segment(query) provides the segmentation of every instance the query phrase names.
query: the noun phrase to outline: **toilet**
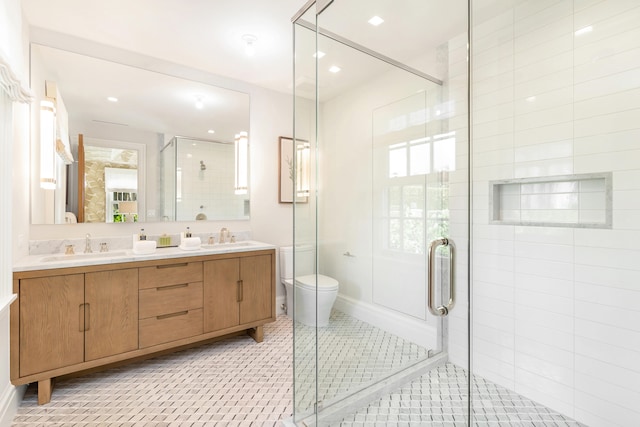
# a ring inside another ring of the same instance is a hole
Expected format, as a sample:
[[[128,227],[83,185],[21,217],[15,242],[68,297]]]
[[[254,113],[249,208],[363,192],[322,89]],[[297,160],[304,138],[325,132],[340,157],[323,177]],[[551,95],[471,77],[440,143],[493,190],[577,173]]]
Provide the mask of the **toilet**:
[[[322,327],[328,325],[332,307],[338,294],[338,281],[333,278],[315,273],[315,248],[310,245],[296,246],[295,254],[296,262],[296,276],[295,291],[296,295],[295,320],[309,326],[317,326]],[[293,318],[293,311],[294,307],[293,298],[294,247],[280,247],[280,269],[281,281],[286,287],[287,315]],[[316,290],[317,292],[317,324],[316,321]]]

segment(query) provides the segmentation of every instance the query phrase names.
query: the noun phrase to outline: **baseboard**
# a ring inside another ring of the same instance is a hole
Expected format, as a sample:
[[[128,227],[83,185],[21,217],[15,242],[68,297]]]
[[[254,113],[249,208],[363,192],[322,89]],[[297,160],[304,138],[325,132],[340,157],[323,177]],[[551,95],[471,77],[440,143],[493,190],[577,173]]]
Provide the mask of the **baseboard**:
[[[284,310],[283,306],[286,306],[286,296],[282,295],[283,296],[277,296],[276,299],[276,315],[281,315],[286,314],[285,310]]]
[[[334,308],[362,321],[366,322],[383,330],[428,349],[436,349],[438,344],[437,329],[421,321],[372,304],[356,300],[346,296],[339,294],[334,304]]]
[[[11,425],[26,390],[27,386],[25,385],[16,387],[8,383],[3,393],[0,397],[0,427],[10,426]]]

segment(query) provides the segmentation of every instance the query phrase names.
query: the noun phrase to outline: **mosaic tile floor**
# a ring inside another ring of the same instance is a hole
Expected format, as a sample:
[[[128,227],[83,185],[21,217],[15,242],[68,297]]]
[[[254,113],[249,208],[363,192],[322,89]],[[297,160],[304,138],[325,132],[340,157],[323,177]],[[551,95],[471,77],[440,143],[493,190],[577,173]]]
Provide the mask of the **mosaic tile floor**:
[[[17,427],[32,426],[153,426],[190,427],[213,426],[278,426],[292,414],[292,321],[281,315],[276,322],[265,326],[265,340],[259,345],[250,338],[242,336],[90,375],[58,382],[50,404],[38,406],[36,388],[30,385],[12,425]],[[332,316],[331,326],[322,330],[318,337],[320,347],[319,370],[323,378],[318,388],[323,399],[330,400],[338,394],[359,388],[365,383],[423,355],[423,349],[336,311]],[[431,371],[393,393],[374,402],[331,426],[465,426],[466,374],[464,370],[448,364]],[[474,401],[475,425],[482,426],[565,426],[576,427],[580,425],[501,387],[478,378],[474,387],[478,398]],[[298,331],[297,346],[308,354],[296,371],[296,375],[314,375],[315,359],[308,350],[315,345],[315,336],[301,327]],[[314,394],[299,389],[297,394],[309,399]]]

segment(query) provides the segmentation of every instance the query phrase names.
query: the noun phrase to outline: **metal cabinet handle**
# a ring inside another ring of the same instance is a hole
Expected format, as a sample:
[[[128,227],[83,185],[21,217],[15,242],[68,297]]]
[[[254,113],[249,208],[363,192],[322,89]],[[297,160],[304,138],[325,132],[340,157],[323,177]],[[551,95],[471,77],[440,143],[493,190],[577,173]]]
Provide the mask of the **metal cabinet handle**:
[[[243,299],[243,282],[244,281],[240,280],[237,283],[237,302],[241,302]]]
[[[455,282],[454,277],[455,255],[455,246],[452,240],[445,238],[441,238],[432,241],[429,246],[428,255],[429,272],[428,279],[428,308],[431,314],[438,316],[445,316],[455,307]],[[435,251],[440,246],[448,246],[450,251],[449,262],[449,300],[447,304],[436,307],[435,298],[436,289],[435,266]]]

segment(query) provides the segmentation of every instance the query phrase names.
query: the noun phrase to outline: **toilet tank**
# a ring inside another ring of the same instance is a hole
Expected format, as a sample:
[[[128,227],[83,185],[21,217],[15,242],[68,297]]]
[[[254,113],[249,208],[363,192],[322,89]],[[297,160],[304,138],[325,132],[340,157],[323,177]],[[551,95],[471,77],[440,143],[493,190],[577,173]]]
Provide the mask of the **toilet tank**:
[[[295,247],[296,275],[301,276],[315,273],[315,251],[313,245],[300,245]],[[280,271],[281,279],[292,279],[294,267],[293,265],[294,251],[292,246],[280,247]]]

